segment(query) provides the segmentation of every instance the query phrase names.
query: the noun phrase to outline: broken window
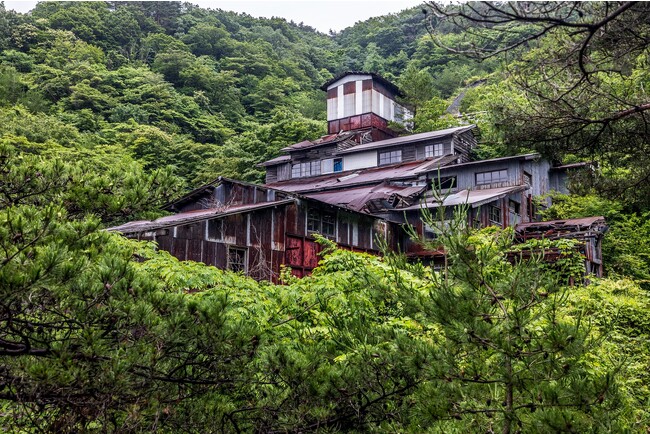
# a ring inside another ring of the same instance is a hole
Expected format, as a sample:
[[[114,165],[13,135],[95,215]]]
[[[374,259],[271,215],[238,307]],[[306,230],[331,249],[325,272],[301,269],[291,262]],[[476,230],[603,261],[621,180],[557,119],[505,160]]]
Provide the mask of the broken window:
[[[447,177],[435,178],[433,181],[435,190],[447,190],[451,189],[456,188],[457,184],[457,176],[450,176],[452,177]]]
[[[227,269],[234,272],[239,272],[246,273],[246,263],[247,249],[230,246],[228,246],[228,258]]]
[[[343,170],[343,161],[341,158],[337,158],[335,159],[334,160],[334,172],[342,172]]]
[[[491,223],[500,224],[502,223],[501,212],[501,208],[491,205],[489,208],[489,219]]]
[[[321,211],[316,209],[309,209],[307,215],[307,232],[316,232],[329,237],[334,237],[336,232],[336,218],[335,214]]]
[[[212,241],[223,241],[223,219],[214,219],[207,222],[206,235],[206,239]]]

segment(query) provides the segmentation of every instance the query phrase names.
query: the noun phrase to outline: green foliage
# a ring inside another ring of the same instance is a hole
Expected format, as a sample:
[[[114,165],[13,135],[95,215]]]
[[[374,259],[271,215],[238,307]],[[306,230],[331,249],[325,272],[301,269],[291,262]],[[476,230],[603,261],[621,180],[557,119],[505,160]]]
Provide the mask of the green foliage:
[[[169,201],[179,193],[180,181],[167,168],[145,173],[139,165],[125,155],[109,158],[99,148],[90,153],[79,150],[68,149],[49,143],[44,146],[21,139],[5,138],[0,143],[0,169],[3,176],[0,180],[0,206],[4,208],[26,205],[41,206],[60,204],[65,207],[70,215],[77,218],[90,214],[98,216],[105,222],[128,219],[148,215],[157,207]]]
[[[523,431],[602,431],[617,430],[625,424],[619,417],[620,398],[613,379],[617,366],[612,364],[602,369],[590,369],[589,362],[601,348],[600,336],[590,328],[580,310],[569,313],[573,306],[567,301],[572,289],[567,287],[566,273],[574,274],[582,258],[570,255],[574,247],[571,242],[560,245],[546,241],[522,248],[556,247],[566,252],[559,270],[550,271],[540,255],[527,258],[507,255],[512,251],[512,231],[489,228],[477,233],[466,224],[465,209],[455,211],[453,229],[446,229],[444,209],[435,215],[425,214],[424,221],[431,226],[441,228],[435,245],[444,245],[446,252],[445,268],[435,276],[430,291],[432,302],[431,319],[441,327],[445,339],[436,355],[440,361],[431,368],[431,375],[439,381],[432,382],[417,395],[425,404],[416,419],[420,421],[450,418],[437,426],[440,432],[455,432],[469,429],[483,431],[499,428],[502,432]]]
[[[565,248],[563,261],[552,268],[538,261],[505,261],[512,248],[510,233],[492,230],[473,232],[458,219],[453,231],[439,232],[450,252],[449,268],[441,272],[388,253],[382,258],[340,250],[329,244],[313,276],[276,286],[196,263],[180,261],[149,243],[138,243],[101,230],[101,226],[160,215],[159,207],[179,194],[185,180],[193,184],[222,175],[260,182],[264,172],[255,164],[277,156],[282,147],[324,134],[324,97],[316,88],[340,70],[370,68],[400,82],[417,108],[416,127],[421,131],[457,125],[445,112],[449,97],[494,70],[496,64],[461,60],[433,46],[425,31],[419,8],[365,21],[330,37],[281,19],[264,19],[173,2],[41,2],[30,16],[0,10],[0,299],[0,422],[7,431],[84,432],[335,432],[475,432],[510,427],[526,432],[575,431],[642,431],[648,423],[648,299],[637,284],[648,285],[649,216],[627,214],[621,204],[592,197],[556,200],[547,216],[560,218],[604,214],[612,226],[604,247],[609,275],[632,276],[633,280],[597,280],[587,287],[565,288],[566,278],[578,271],[573,246],[545,242],[528,248]],[[478,119],[486,143],[479,152],[497,157],[509,139],[497,109],[504,102],[524,103],[521,96],[496,83],[467,90],[462,111],[483,112]],[[604,168],[613,180],[636,174],[612,165]],[[646,81],[641,58],[633,75],[639,87]],[[609,85],[623,93],[625,84],[612,79]],[[464,37],[450,33],[444,37],[451,43]]]
[[[623,203],[593,195],[581,196],[570,196],[556,194],[552,196],[553,205],[544,212],[544,218],[555,219],[577,218],[602,215],[606,218],[609,229],[604,238],[603,245],[603,259],[606,272],[613,277],[627,277],[633,279],[646,290],[650,287],[650,213],[625,213]]]

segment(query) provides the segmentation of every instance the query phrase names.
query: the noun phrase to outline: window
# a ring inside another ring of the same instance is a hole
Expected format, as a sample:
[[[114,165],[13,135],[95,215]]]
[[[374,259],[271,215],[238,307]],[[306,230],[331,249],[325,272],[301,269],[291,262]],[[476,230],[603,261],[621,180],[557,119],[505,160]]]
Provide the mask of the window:
[[[379,152],[379,165],[393,164],[401,162],[402,158],[402,150],[395,150],[397,151]]]
[[[316,161],[307,162],[303,163],[299,163],[292,165],[292,178],[296,178],[312,176],[321,175],[321,160]]]
[[[442,156],[444,152],[443,148],[444,150],[442,142],[437,144],[427,145],[425,147],[425,158]]]
[[[246,273],[246,262],[247,250],[244,248],[240,248],[229,246],[228,249],[228,256],[227,269],[234,272],[239,272]]]
[[[215,219],[207,221],[206,236],[207,240],[215,241],[219,241],[223,240],[223,219]]]
[[[323,214],[322,219],[322,234],[326,236],[335,236],[336,220],[335,215],[327,213],[328,214]]]
[[[520,213],[520,204],[517,202],[513,200],[509,200],[509,212],[513,214],[519,215]]]
[[[436,190],[449,190],[457,187],[457,179],[456,175],[451,177],[447,177],[435,178],[433,180],[433,185]]]
[[[501,216],[501,208],[494,206],[490,206],[489,209],[489,219],[491,223],[500,224],[501,224],[502,221]]]
[[[334,172],[342,172],[343,170],[343,161],[341,158],[337,158],[335,159],[334,160]]]
[[[325,159],[321,161],[321,173],[325,174],[334,172],[334,160],[332,159]]]
[[[307,232],[320,232],[320,214],[317,210],[313,209],[309,209],[307,216]]]
[[[502,169],[500,170],[476,173],[476,185],[481,185],[502,182],[508,181],[508,174],[507,169]]]
[[[325,236],[331,237],[335,236],[336,228],[336,216],[332,213],[322,212],[316,209],[309,209],[307,216],[307,232],[317,232]]]

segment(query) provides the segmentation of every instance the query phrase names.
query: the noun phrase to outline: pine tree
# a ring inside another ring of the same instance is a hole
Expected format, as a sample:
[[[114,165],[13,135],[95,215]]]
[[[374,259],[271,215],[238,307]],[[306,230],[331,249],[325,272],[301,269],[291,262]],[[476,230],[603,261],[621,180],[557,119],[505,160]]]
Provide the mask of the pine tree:
[[[424,221],[439,231],[434,246],[446,248],[446,264],[441,272],[433,275],[431,319],[440,325],[445,338],[438,355],[439,364],[432,366],[432,384],[417,393],[427,395],[422,411],[435,419],[449,419],[443,430],[463,427],[485,432],[583,432],[593,429],[611,429],[616,399],[613,379],[610,374],[598,375],[589,370],[587,361],[600,340],[579,313],[569,314],[567,305],[568,283],[571,277],[580,279],[581,257],[569,248],[555,267],[543,262],[544,252],[533,253],[533,259],[522,259],[524,255],[513,254],[512,231],[493,228],[477,231],[467,225],[466,208],[456,210],[453,220],[448,220],[443,209],[435,215],[425,211]]]

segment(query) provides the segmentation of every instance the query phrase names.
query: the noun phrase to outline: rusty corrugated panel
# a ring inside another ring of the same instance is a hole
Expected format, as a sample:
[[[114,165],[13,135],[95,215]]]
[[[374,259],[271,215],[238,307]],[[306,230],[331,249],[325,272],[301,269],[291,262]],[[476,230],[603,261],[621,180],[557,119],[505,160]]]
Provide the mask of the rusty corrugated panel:
[[[318,247],[315,242],[310,240],[304,239],[303,242],[303,254],[304,254],[302,267],[312,269],[317,266],[318,262],[317,252],[319,251]]]
[[[285,263],[290,266],[295,267],[302,267],[304,255],[303,248],[302,238],[297,237],[293,236],[287,235],[286,239],[285,254]]]

